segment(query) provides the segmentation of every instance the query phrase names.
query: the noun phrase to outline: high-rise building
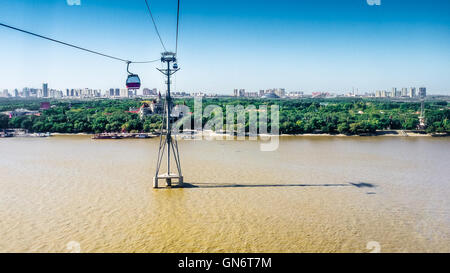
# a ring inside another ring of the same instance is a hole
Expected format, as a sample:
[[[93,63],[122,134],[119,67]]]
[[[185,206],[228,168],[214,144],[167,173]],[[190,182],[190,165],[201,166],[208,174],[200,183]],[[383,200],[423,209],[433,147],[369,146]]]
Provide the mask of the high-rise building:
[[[234,89],[234,96],[237,97],[244,97],[246,92],[245,93],[245,89],[241,89],[237,90],[239,89]]]
[[[47,97],[49,96],[48,87],[48,83],[44,83],[43,85],[42,92],[42,97]]]
[[[35,88],[31,88],[30,91],[30,96],[34,97],[38,97],[39,93],[39,90]]]
[[[30,97],[30,89],[26,87],[25,88],[24,87],[22,91],[23,97],[27,98]]]
[[[116,87],[114,96],[119,97],[120,97],[120,89],[117,88]]]
[[[411,98],[417,97],[416,96],[416,89],[415,87],[411,87],[409,90],[409,92],[408,96]]]
[[[246,97],[258,97],[258,92],[246,92]]]
[[[402,88],[401,95],[403,97],[407,97],[408,95],[408,89],[406,88]]]
[[[129,90],[127,89],[120,89],[120,97],[127,98],[129,97]]]
[[[275,94],[280,97],[280,98],[285,96],[286,94],[285,89],[283,88],[279,88],[275,90]]]
[[[397,88],[393,87],[395,88],[392,88],[392,97],[401,97],[401,90],[400,92]]]
[[[304,92],[300,91],[291,91],[293,92],[288,92],[290,93],[286,96],[293,98],[299,98],[303,96],[304,94]]]
[[[427,89],[425,87],[421,87],[420,89],[419,87],[419,97],[421,98],[425,98],[427,95]]]
[[[156,88],[153,89],[145,88],[143,90],[143,95],[146,96],[154,96],[158,95],[158,92]]]
[[[386,97],[386,92],[387,94],[386,90],[379,90],[375,92],[375,97],[381,97],[379,98],[383,97]]]

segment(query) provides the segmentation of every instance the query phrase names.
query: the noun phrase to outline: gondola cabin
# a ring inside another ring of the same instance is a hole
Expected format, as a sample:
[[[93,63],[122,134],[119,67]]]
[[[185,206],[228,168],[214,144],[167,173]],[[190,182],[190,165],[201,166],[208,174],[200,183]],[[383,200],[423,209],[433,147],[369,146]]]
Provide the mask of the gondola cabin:
[[[127,79],[126,83],[126,87],[129,89],[133,90],[136,89],[140,89],[141,86],[141,82],[139,76],[135,74],[130,74]]]

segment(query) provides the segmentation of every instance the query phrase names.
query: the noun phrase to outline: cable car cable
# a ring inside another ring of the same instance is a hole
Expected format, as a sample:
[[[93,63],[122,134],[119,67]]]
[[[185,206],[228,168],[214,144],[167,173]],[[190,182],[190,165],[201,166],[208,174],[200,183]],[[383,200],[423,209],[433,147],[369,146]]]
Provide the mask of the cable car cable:
[[[64,42],[51,38],[18,28],[8,25],[1,23],[0,22],[0,26],[1,26],[14,30],[27,34],[40,38],[48,40],[57,43],[77,49],[101,56],[120,61],[127,63],[129,62],[132,63],[140,63],[142,64],[155,62],[161,60],[159,59],[148,61],[138,61],[140,62],[131,61],[116,57],[102,53],[88,49]]]
[[[179,28],[179,24],[180,10],[180,0],[178,0],[177,13],[177,19],[176,36],[176,44],[175,55],[177,55],[178,45]]]
[[[164,44],[160,34],[158,30],[157,26],[152,13],[148,2],[149,1],[145,0],[146,5],[150,16],[154,26],[156,33],[158,36],[161,44],[165,51],[167,51],[167,50]]]
[[[130,61],[130,63],[139,64],[144,64],[156,62],[161,61],[161,58],[159,58],[154,60],[148,61]]]

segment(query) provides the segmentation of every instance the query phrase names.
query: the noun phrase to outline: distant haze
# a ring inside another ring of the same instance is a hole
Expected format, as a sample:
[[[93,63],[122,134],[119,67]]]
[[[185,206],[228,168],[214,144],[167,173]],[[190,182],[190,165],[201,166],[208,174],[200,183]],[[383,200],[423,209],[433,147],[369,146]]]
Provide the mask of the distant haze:
[[[342,93],[358,89],[361,93],[396,88],[425,86],[431,94],[450,94],[450,1],[446,0],[382,0],[380,6],[369,6],[366,0],[311,0],[295,1],[211,0],[182,1],[179,53],[179,65],[181,69],[173,82],[175,91],[231,94],[234,88],[256,91],[271,88],[284,88],[288,91],[322,91]],[[144,1],[100,0],[83,0],[80,5],[68,5],[66,0],[4,0],[0,12],[1,22],[126,59],[141,61],[159,58],[162,49],[147,12]],[[123,63],[76,50],[0,27],[0,90],[27,87],[42,88],[42,82],[49,82],[49,88],[58,89],[87,87],[96,89],[123,88],[127,73]],[[150,4],[166,47],[172,51],[175,46],[176,0],[152,0]],[[160,63],[132,65],[130,70],[141,75],[143,87],[165,90],[163,76],[155,69]]]

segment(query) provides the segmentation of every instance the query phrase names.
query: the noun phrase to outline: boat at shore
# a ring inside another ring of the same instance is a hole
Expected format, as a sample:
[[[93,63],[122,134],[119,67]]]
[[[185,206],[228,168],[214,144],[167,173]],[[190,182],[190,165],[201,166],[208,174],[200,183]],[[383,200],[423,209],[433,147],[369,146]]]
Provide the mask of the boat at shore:
[[[154,135],[145,133],[102,133],[100,134],[94,134],[96,135],[92,136],[92,139],[146,139],[155,137]]]
[[[120,135],[110,134],[97,134],[93,136],[92,139],[121,139],[122,137],[118,136]]]
[[[134,136],[135,138],[142,139],[152,138],[154,136],[151,136],[147,134],[138,134]]]
[[[0,138],[22,137],[50,137],[51,135],[52,134],[48,132],[46,133],[30,133],[26,130],[20,129],[7,129],[5,130],[0,132]]]
[[[28,136],[33,137],[50,137],[51,135],[51,134],[47,132],[48,133],[37,133],[31,134]]]
[[[0,132],[0,138],[8,138],[13,137],[13,134]]]

